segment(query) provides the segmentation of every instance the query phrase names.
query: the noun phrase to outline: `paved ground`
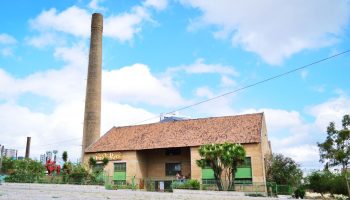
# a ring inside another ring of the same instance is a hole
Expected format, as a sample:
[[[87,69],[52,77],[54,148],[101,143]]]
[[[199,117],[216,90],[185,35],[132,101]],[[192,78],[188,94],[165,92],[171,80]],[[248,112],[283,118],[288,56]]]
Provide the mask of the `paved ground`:
[[[46,200],[50,199],[65,200],[104,200],[109,199],[113,200],[117,199],[136,200],[146,199],[165,200],[169,199],[184,200],[219,200],[242,199],[256,200],[271,199],[271,198],[236,196],[232,196],[232,194],[223,193],[219,194],[211,192],[204,192],[199,194],[173,193],[149,192],[141,191],[119,190],[106,190],[101,186],[60,185],[50,184],[27,184],[5,183],[0,186],[0,200],[6,199],[7,200]]]

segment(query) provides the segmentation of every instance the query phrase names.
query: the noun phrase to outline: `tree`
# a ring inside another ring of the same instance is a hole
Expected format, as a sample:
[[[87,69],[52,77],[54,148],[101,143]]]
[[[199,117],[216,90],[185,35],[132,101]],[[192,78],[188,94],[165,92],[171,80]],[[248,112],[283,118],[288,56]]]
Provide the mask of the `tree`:
[[[332,180],[334,179],[334,175],[330,172],[326,170],[324,171],[317,171],[313,172],[309,175],[306,178],[307,185],[308,189],[310,189],[315,192],[320,193],[323,198],[323,196],[324,194],[330,192],[332,188]]]
[[[327,128],[327,135],[326,140],[322,143],[318,143],[320,154],[320,162],[329,162],[329,166],[341,166],[342,176],[344,177],[348,192],[348,196],[350,197],[350,189],[348,177],[347,172],[350,162],[350,117],[349,115],[344,115],[342,122],[342,130],[337,130],[334,122],[330,122],[329,126]]]
[[[199,153],[202,158],[201,160],[197,160],[196,162],[199,167],[204,168],[208,166],[213,170],[217,186],[219,190],[224,190],[224,186],[222,180],[222,175],[224,171],[224,177],[228,184],[225,190],[234,190],[234,186],[235,174],[237,170],[237,165],[244,161],[246,153],[242,145],[229,143],[225,143],[223,144],[212,144],[202,145],[199,149]]]
[[[92,170],[95,166],[96,166],[97,162],[93,157],[90,157],[89,160],[89,165]]]
[[[102,159],[102,164],[104,168],[108,163],[109,161],[110,160],[106,157],[105,157]]]
[[[29,158],[30,159],[18,160],[13,160],[9,159],[3,161],[9,162],[8,166],[5,162],[5,164],[10,168],[7,169],[8,175],[5,179],[8,182],[32,183],[38,181],[39,181],[44,177],[45,173],[45,167],[40,163],[42,162],[32,160]]]
[[[300,185],[301,184],[302,176],[303,175],[299,165],[292,159],[288,157],[286,157],[281,154],[274,154],[267,160],[266,165],[266,171],[267,181],[270,182],[275,182],[276,184],[283,185],[290,185],[294,187],[296,187]]]
[[[64,151],[62,155],[62,158],[65,163],[66,163],[68,158],[68,154],[67,151]]]

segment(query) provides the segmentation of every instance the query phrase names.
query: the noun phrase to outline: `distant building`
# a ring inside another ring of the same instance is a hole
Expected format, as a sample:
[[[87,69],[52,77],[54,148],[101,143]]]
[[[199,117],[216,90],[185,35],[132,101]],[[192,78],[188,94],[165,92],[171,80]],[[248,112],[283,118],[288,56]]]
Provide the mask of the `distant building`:
[[[15,159],[17,159],[17,156],[18,150],[14,149],[5,149],[4,152],[4,157]]]
[[[44,164],[46,163],[46,155],[45,154],[41,154],[40,157],[40,162]]]
[[[271,148],[268,139],[264,113],[242,115],[194,119],[179,119],[171,117],[158,123],[120,127],[114,127],[98,140],[85,149],[85,153],[83,162],[88,163],[89,158],[93,156],[99,163],[105,157],[111,160],[105,168],[107,173],[113,175],[114,184],[126,184],[131,183],[133,177],[141,179],[151,179],[156,186],[162,185],[171,186],[169,180],[176,178],[175,174],[180,173],[188,178],[197,180],[204,184],[213,182],[214,176],[212,169],[202,169],[197,166],[196,162],[200,157],[198,150],[201,145],[214,143],[217,144],[228,142],[242,144],[246,152],[246,159],[243,165],[238,168],[236,175],[236,183],[244,183],[246,184],[257,183],[265,185],[266,181],[265,166],[265,157],[271,155]],[[262,187],[261,190],[266,192],[266,187]]]

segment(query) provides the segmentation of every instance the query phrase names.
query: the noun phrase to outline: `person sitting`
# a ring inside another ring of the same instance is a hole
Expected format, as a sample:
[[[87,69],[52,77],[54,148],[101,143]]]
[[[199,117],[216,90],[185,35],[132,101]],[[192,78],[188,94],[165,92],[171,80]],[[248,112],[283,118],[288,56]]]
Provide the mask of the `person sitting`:
[[[180,180],[182,177],[180,173],[178,171],[176,174],[176,180]]]

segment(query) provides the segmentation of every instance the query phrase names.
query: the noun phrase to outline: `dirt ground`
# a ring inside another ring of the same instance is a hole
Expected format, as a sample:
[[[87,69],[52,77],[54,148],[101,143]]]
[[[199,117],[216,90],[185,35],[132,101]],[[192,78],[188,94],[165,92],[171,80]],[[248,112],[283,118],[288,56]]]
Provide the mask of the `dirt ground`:
[[[114,200],[118,199],[135,200],[147,199],[164,200],[172,199],[177,200],[214,200],[247,199],[254,200],[272,199],[270,198],[254,197],[238,196],[234,196],[231,194],[224,193],[220,194],[212,192],[202,192],[194,194],[184,193],[177,193],[151,192],[124,190],[107,190],[102,186],[71,185],[40,184],[30,184],[8,183],[3,183],[0,187],[0,200],[46,200],[50,199],[67,200],[104,200],[109,199]]]

